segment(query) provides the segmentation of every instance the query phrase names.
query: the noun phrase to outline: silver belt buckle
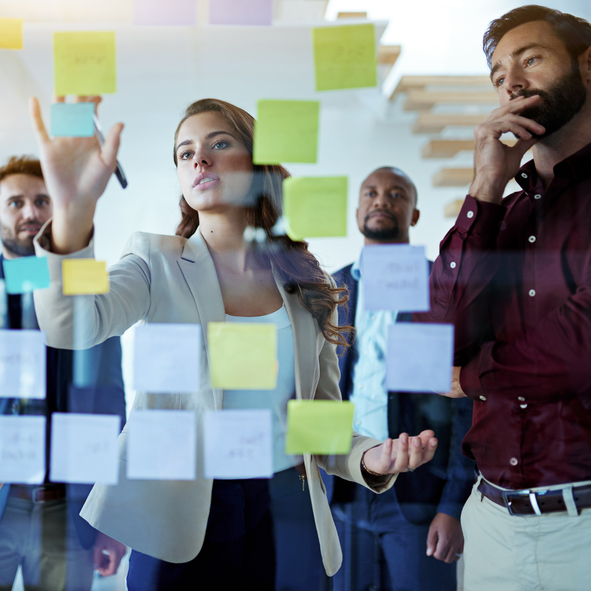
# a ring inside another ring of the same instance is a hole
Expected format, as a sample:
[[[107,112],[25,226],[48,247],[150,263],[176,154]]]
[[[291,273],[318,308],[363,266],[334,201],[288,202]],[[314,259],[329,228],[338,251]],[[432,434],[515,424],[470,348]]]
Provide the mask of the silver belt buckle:
[[[41,493],[45,491],[45,487],[43,486],[37,486],[39,487],[35,487],[32,491],[31,499],[34,504],[42,504],[46,502],[45,500],[41,499],[38,498],[38,493]]]
[[[522,497],[527,496],[535,515],[539,516],[543,515],[538,503],[537,495],[546,493],[548,491],[539,491],[535,492],[530,490],[521,490],[519,491],[511,491],[509,492],[503,491],[502,495],[505,503],[505,505],[508,510],[510,515],[516,515],[513,509],[512,504],[512,497],[517,496]]]

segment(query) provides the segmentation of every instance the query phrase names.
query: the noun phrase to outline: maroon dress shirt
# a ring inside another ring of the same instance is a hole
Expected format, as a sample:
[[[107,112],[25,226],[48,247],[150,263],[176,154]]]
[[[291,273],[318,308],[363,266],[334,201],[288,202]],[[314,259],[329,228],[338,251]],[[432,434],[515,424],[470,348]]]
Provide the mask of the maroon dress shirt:
[[[515,489],[591,480],[591,144],[555,166],[552,183],[545,190],[532,160],[522,167],[516,178],[523,190],[504,199],[501,205],[481,202],[468,195],[454,226],[441,243],[441,252],[431,274],[431,313],[415,315],[422,320],[455,323],[455,365],[461,365],[460,384],[468,396],[474,400],[473,426],[464,439],[463,452],[475,459],[483,476],[499,486]]]

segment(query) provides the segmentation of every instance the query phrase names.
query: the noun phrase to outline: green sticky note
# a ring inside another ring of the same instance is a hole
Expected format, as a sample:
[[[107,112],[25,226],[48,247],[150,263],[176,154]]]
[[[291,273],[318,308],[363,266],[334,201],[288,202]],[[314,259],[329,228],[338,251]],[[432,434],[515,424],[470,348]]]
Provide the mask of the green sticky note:
[[[3,263],[5,276],[6,290],[9,294],[20,294],[32,291],[35,289],[47,288],[50,284],[50,275],[46,257],[29,256],[13,259],[4,259]]]
[[[88,258],[80,259],[65,259],[62,263],[62,278],[63,288],[62,290],[64,295],[87,295],[109,293],[110,285],[109,275],[106,269],[106,263],[103,261],[98,261]]]
[[[211,379],[213,388],[245,390],[275,390],[277,378],[277,326],[273,324],[261,323],[213,322],[208,324],[207,330]]]
[[[332,237],[347,236],[347,177],[338,177],[296,177],[288,178],[283,181],[284,218],[288,236],[294,240],[300,240],[313,237]]]
[[[320,103],[315,101],[266,100],[259,100],[257,104],[257,119],[254,130],[253,160],[255,164],[280,164],[285,162],[294,163],[315,163],[317,159],[317,153]]]
[[[290,400],[288,404],[287,421],[286,454],[300,454],[304,453],[333,455],[350,453],[351,447],[353,430],[352,426],[354,409],[354,405],[350,402],[331,401],[321,400]]]
[[[55,94],[59,96],[72,95],[98,95],[116,92],[116,55],[115,32],[102,32],[88,31],[86,32],[54,32],[53,39]]]
[[[15,18],[0,18],[0,49],[23,49],[23,19]]]
[[[95,132],[93,115],[94,116],[95,107],[94,103],[55,103],[51,105],[51,123],[50,132],[52,136],[56,137],[60,136],[71,137],[92,137]]]
[[[312,30],[316,84],[316,90],[320,91],[327,90],[373,87],[377,86],[377,63],[374,26],[370,24],[354,25],[314,28]]]

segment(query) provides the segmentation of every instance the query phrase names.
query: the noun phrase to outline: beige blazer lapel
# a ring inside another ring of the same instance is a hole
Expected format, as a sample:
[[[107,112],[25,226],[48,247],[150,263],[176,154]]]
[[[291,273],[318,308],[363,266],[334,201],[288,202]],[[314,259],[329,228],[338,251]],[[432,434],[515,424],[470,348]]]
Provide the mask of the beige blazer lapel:
[[[207,327],[209,322],[225,322],[225,312],[223,299],[215,267],[207,246],[198,229],[192,237],[186,241],[181,257],[177,262],[195,301],[201,321],[203,339],[209,367],[210,364],[209,349],[207,343]],[[221,410],[223,406],[223,389],[213,389],[214,401],[216,410]]]

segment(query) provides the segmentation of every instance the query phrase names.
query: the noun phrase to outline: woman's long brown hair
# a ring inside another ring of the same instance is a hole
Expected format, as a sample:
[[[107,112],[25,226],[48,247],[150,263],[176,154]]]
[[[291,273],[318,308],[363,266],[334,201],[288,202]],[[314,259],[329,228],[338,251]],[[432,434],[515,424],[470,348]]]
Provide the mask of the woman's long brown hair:
[[[274,235],[272,231],[282,212],[282,182],[291,175],[280,165],[253,165],[254,172],[252,192],[254,206],[247,209],[247,218],[249,226],[265,229],[267,239],[265,253],[285,282],[284,287],[288,293],[295,293],[302,304],[316,320],[324,336],[329,342],[346,347],[347,343],[341,332],[349,333],[351,327],[339,327],[331,322],[331,318],[337,306],[347,301],[347,290],[343,288],[333,287],[329,276],[323,271],[314,255],[309,252],[307,243],[303,241],[294,241],[286,235]],[[212,111],[220,113],[231,127],[237,131],[252,158],[253,148],[254,118],[245,111],[227,102],[215,99],[202,99],[191,104],[187,109],[175,132],[175,147],[181,125],[191,116]],[[196,231],[199,224],[199,213],[191,208],[183,196],[179,199],[182,217],[175,234],[189,239]],[[175,148],[173,155],[175,166],[178,165]]]

